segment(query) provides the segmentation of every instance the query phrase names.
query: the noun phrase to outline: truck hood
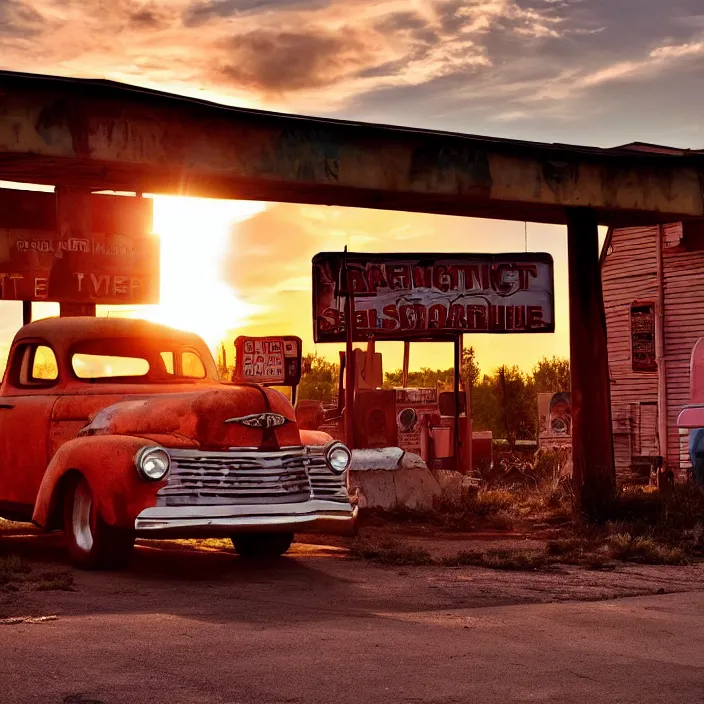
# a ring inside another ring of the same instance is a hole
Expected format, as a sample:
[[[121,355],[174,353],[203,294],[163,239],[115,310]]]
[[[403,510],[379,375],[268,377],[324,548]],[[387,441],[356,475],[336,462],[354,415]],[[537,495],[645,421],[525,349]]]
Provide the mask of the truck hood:
[[[274,390],[252,385],[223,385],[222,387],[190,392],[149,396],[117,402],[98,411],[78,435],[128,435],[147,438],[171,447],[197,447],[201,449],[219,451],[234,447],[256,448],[265,451],[275,451],[282,447],[299,446],[301,442],[293,408],[284,395]]]

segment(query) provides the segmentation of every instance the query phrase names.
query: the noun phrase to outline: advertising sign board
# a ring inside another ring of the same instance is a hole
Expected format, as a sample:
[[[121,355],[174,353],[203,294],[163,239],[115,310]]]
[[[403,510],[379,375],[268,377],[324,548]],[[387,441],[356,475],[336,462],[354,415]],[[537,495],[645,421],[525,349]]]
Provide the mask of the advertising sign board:
[[[396,415],[398,430],[398,446],[405,451],[421,455],[421,428],[424,416],[439,416],[439,409],[436,388],[407,388],[405,389],[396,389]]]
[[[78,237],[62,234],[56,226],[56,200],[52,193],[0,190],[0,300],[53,301],[70,303],[131,304],[157,303],[159,299],[159,239],[152,235],[152,200],[144,198],[100,195],[91,196],[89,235]]]
[[[266,385],[297,386],[301,377],[302,343],[300,338],[292,336],[266,337],[252,337],[240,336],[235,340],[236,356],[234,380],[256,383]]]
[[[398,254],[320,253],[313,258],[313,309],[315,342],[344,342],[346,337],[345,300],[349,287],[354,299],[354,340],[360,342],[372,337],[378,340],[431,340],[463,333],[540,333],[555,332],[553,258],[547,253],[495,254]]]
[[[569,447],[571,443],[571,421],[572,409],[570,393],[542,393],[538,394],[539,431],[538,437],[539,447],[543,449],[551,449],[561,447]]]

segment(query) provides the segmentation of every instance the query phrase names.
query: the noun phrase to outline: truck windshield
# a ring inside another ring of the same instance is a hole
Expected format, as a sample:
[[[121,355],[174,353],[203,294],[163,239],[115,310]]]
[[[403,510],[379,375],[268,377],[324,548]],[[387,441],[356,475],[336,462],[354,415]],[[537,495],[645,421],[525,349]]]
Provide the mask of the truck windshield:
[[[196,350],[166,341],[158,341],[131,339],[103,339],[84,341],[74,346],[71,351],[71,367],[77,378],[89,381],[135,381],[147,383],[189,379],[194,380],[207,378],[206,366]]]

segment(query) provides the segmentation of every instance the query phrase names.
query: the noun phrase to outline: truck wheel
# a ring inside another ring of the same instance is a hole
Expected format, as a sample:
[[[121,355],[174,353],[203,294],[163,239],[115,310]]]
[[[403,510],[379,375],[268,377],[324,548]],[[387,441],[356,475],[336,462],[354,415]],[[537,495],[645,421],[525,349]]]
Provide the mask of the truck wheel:
[[[97,511],[89,484],[83,477],[77,477],[70,482],[64,494],[64,526],[69,550],[73,563],[78,567],[84,569],[117,569],[125,566],[129,561],[134,544],[135,536],[133,531],[113,527],[106,524]]]
[[[293,541],[294,537],[293,533],[263,533],[259,534],[249,534],[233,535],[232,540],[236,551],[242,558],[270,558],[282,556],[290,547]]]

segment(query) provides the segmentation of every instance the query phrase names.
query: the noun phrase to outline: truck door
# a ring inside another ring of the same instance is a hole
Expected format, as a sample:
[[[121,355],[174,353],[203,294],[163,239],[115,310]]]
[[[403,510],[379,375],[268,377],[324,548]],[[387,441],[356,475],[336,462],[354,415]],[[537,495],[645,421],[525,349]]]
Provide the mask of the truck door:
[[[47,344],[40,342],[25,342],[12,350],[6,373],[5,394],[0,397],[0,514],[20,520],[30,520],[39,487],[48,463],[48,444],[51,413],[57,397],[56,388],[60,382],[55,353]]]

